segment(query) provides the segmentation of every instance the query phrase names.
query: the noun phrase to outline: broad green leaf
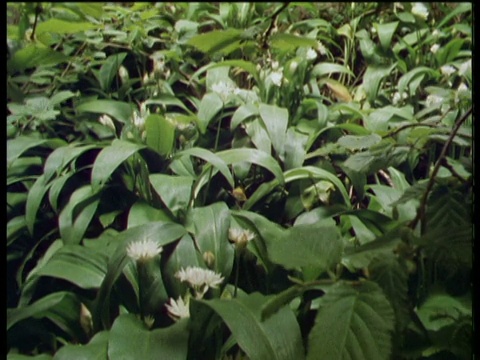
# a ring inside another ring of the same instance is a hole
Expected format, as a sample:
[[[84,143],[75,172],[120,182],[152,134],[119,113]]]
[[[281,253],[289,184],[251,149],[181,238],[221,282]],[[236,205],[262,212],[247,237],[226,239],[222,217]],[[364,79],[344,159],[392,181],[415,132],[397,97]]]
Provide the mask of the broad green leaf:
[[[327,78],[319,81],[319,85],[325,84],[332,94],[335,99],[339,102],[344,102],[348,103],[352,101],[353,101],[353,99],[348,88],[341,83],[333,79]]]
[[[175,140],[175,128],[174,124],[170,123],[166,118],[160,115],[156,114],[151,114],[145,119],[146,141],[147,145],[159,153],[164,156],[168,156],[172,151],[174,146]]]
[[[272,148],[272,142],[264,123],[258,118],[256,118],[252,121],[248,122],[245,126],[245,131],[250,138],[250,139],[257,149],[262,151],[267,154],[271,154]]]
[[[355,76],[354,75],[346,66],[338,64],[332,63],[322,62],[316,65],[315,65],[312,71],[311,75],[317,77],[321,77],[327,75],[327,76],[333,73],[343,73],[347,74],[351,76]]]
[[[124,231],[116,236],[117,247],[112,256],[108,265],[107,273],[97,294],[95,302],[94,317],[93,315],[95,329],[110,328],[111,322],[110,305],[110,294],[115,283],[118,278],[123,271],[125,266],[130,260],[126,254],[126,248],[132,242],[147,240],[148,239],[156,241],[158,245],[163,246],[179,239],[187,233],[183,226],[170,222],[158,221],[140,225]]]
[[[301,133],[297,131],[291,126],[287,131],[286,137],[285,148],[285,157],[284,166],[286,170],[288,170],[301,167],[304,163],[306,152],[306,145],[308,140],[308,136]]]
[[[238,344],[251,360],[262,360],[266,359],[279,360],[299,360],[304,359],[304,350],[301,338],[300,328],[293,313],[288,307],[284,307],[265,321],[261,321],[261,308],[269,298],[259,293],[253,293],[244,297],[233,299],[223,299],[202,300],[201,303],[206,305],[213,309],[223,320],[229,328]]]
[[[377,31],[378,36],[382,47],[385,50],[391,49],[391,46],[392,38],[398,26],[399,22],[397,20],[396,22],[384,23],[382,24],[374,23],[374,26]]]
[[[258,107],[254,105],[249,103],[249,104],[242,105],[239,107],[237,109],[234,113],[231,119],[230,125],[230,129],[233,131],[244,121],[250,118],[259,114],[259,112]]]
[[[278,155],[282,156],[283,154],[285,140],[288,123],[288,109],[282,108],[276,106],[264,104],[259,104],[259,112],[262,119],[265,125],[274,149]]]
[[[198,111],[198,127],[201,133],[205,134],[208,126],[218,112],[222,109],[224,105],[222,100],[218,94],[214,93],[208,93],[203,96]]]
[[[221,67],[234,67],[242,69],[246,71],[251,74],[257,83],[260,81],[258,72],[255,64],[249,61],[234,59],[236,60],[225,60],[217,63],[213,62],[201,68],[194,73],[191,78],[194,79],[198,79],[199,76],[208,70]]]
[[[381,141],[381,137],[376,134],[372,134],[364,136],[359,136],[347,135],[340,137],[337,141],[338,144],[352,151],[358,150],[367,149],[373,145],[378,143]]]
[[[458,3],[458,5],[450,12],[445,15],[442,19],[437,26],[439,29],[441,28],[448,23],[451,19],[460,14],[465,12],[469,12],[472,11],[472,3],[464,2],[462,3]]]
[[[326,294],[320,299],[319,308],[314,325],[309,335],[309,342],[307,359],[322,359],[339,360],[343,359],[372,360],[385,360],[390,358],[391,352],[392,333],[394,326],[394,314],[391,306],[379,286],[372,282],[368,281],[353,285],[340,282],[328,290]]]
[[[436,291],[428,297],[424,303],[420,305],[416,312],[420,319],[427,329],[435,331],[439,330],[443,327],[453,324],[460,315],[471,315],[473,309],[470,297],[455,297],[443,292]]]
[[[50,181],[55,174],[60,175],[66,166],[67,166],[81,155],[90,150],[95,149],[100,147],[100,145],[92,144],[86,145],[72,144],[67,145],[56,149],[50,154],[45,162],[44,169],[44,175],[46,181]]]
[[[70,91],[59,91],[50,97],[49,101],[50,105],[54,106],[59,104],[66,100],[76,96],[78,96],[78,95]]]
[[[240,148],[238,149],[230,149],[219,152],[215,154],[228,164],[232,164],[245,161],[264,167],[268,170],[275,175],[276,179],[282,184],[284,183],[284,177],[281,169],[277,161],[271,156],[262,151],[256,149]]]
[[[144,102],[144,105],[149,105],[156,104],[160,105],[176,107],[180,108],[184,110],[189,114],[191,114],[191,112],[185,104],[178,98],[174,96],[167,94],[158,94],[153,98],[149,99]]]
[[[44,175],[40,175],[37,179],[29,191],[25,207],[25,220],[29,231],[32,236],[34,233],[34,227],[35,223],[38,219],[37,217],[38,211],[44,200],[45,196],[49,190],[51,184],[47,184],[46,180]]]
[[[80,302],[77,297],[72,293],[63,291],[49,294],[29,305],[11,309],[7,309],[7,331],[21,321],[30,318],[35,318],[37,319],[46,318],[53,322],[58,327],[74,338],[81,338],[83,331],[80,326],[79,322],[80,312]]]
[[[65,244],[78,244],[82,239],[89,225],[95,214],[100,201],[99,193],[95,193],[90,185],[86,185],[79,188],[73,192],[68,203],[62,210],[58,218],[58,225],[61,237]]]
[[[37,147],[41,146],[53,149],[66,145],[65,141],[58,139],[41,139],[25,136],[19,136],[15,138],[7,140],[7,166],[10,167],[15,160],[16,160],[29,150]]]
[[[314,279],[340,261],[343,248],[341,237],[336,225],[325,225],[320,222],[315,224],[307,224],[294,226],[285,231],[280,238],[266,239],[267,248],[269,259],[274,263],[279,264],[288,269],[305,268],[309,268],[309,272],[313,278],[308,280]]]
[[[103,360],[107,359],[107,352],[109,335],[109,331],[101,331],[94,336],[89,342],[88,344],[67,344],[58,350],[55,354],[53,360],[69,360],[73,359],[80,360]]]
[[[406,266],[402,264],[395,254],[391,253],[392,254],[375,257],[369,265],[368,270],[370,275],[370,279],[378,284],[382,289],[392,306],[395,313],[396,321],[396,329],[399,331],[403,331],[410,320],[409,309],[410,305],[408,295],[408,274]]]
[[[125,314],[119,316],[115,321],[110,331],[108,343],[108,359],[134,359],[155,360],[160,359],[183,360],[187,358],[188,350],[188,339],[189,335],[187,327],[189,321],[185,320],[179,321],[169,327],[149,330],[143,322],[132,314]]]
[[[11,59],[7,61],[7,68],[10,74],[16,71],[22,72],[27,69],[34,68],[38,66],[53,66],[68,61],[69,57],[60,52],[51,49],[47,47],[42,47],[31,44],[28,45],[17,51],[13,55]]]
[[[70,34],[87,31],[88,30],[98,28],[96,27],[100,26],[90,22],[75,22],[58,19],[52,18],[48,20],[40,23],[39,23],[36,30],[37,36],[43,34],[41,33],[50,32],[60,34]]]
[[[291,51],[298,47],[317,47],[317,40],[312,38],[296,36],[296,35],[285,33],[276,33],[270,37],[269,41],[271,46],[282,51]]]
[[[145,148],[147,146],[116,139],[112,143],[111,145],[102,149],[96,158],[93,166],[91,178],[92,188],[96,190],[105,185],[117,167],[135,153]]]
[[[450,62],[454,61],[461,56],[461,50],[466,40],[457,38],[450,41],[445,45],[441,47],[435,55],[440,65],[444,65]]]
[[[110,88],[112,82],[118,72],[118,70],[127,56],[127,52],[122,52],[110,56],[105,60],[98,72],[94,73],[99,81],[100,87],[103,91],[108,91]]]
[[[436,72],[432,69],[424,66],[420,66],[413,69],[401,77],[398,82],[398,92],[401,94],[406,91],[409,85],[416,77],[424,75],[434,75],[435,73]],[[415,94],[415,89],[413,89],[409,87],[408,90],[410,96],[414,96]]]
[[[158,209],[153,207],[149,204],[142,200],[139,200],[132,205],[129,211],[128,218],[127,228],[131,228],[140,225],[150,223],[148,222],[163,221],[168,222],[172,220],[166,210],[162,209]]]
[[[381,83],[385,77],[389,76],[396,66],[395,62],[392,66],[374,66],[372,65],[368,66],[363,77],[363,81],[362,85],[367,95],[368,101],[372,104],[374,103],[380,88]]]
[[[190,177],[180,176],[173,176],[162,174],[154,174],[149,176],[150,182],[155,190],[169,210],[174,214],[178,214],[179,211],[184,211],[186,213],[191,196],[194,179]]]
[[[74,284],[83,289],[88,289],[99,288],[107,271],[107,258],[102,254],[93,249],[78,245],[65,245],[54,253],[52,257],[34,274],[38,276],[48,276],[66,280]]]
[[[52,180],[50,188],[48,195],[48,199],[51,206],[53,210],[57,213],[59,212],[59,206],[61,205],[59,199],[61,199],[61,195],[64,191],[68,191],[68,187],[69,181],[73,179],[78,172],[71,172],[61,176]]]
[[[195,36],[191,38],[186,43],[195,47],[201,51],[205,53],[210,54],[227,49],[230,46],[240,41],[242,38],[243,31],[239,30],[231,28],[225,30],[217,30]]]
[[[85,112],[89,112],[96,113],[101,115],[106,114],[113,117],[119,121],[125,124],[129,123],[130,119],[132,118],[133,112],[133,108],[131,104],[125,102],[113,100],[93,100],[81,104],[76,107],[76,111],[80,113]]]
[[[176,158],[179,158],[185,155],[188,155],[198,157],[210,164],[218,169],[229,183],[232,188],[234,187],[234,181],[233,177],[228,168],[228,163],[223,158],[219,156],[220,153],[215,154],[206,149],[202,148],[190,148],[192,149],[187,149],[177,153],[175,155]]]
[[[230,216],[228,208],[226,204],[222,202],[218,202],[209,206],[193,209],[189,214],[189,218],[194,227],[194,234],[195,242],[202,256],[208,252],[212,253],[214,257],[214,264],[209,267],[217,273],[221,273],[226,279],[230,274],[233,266],[234,254],[234,250],[228,239],[228,233],[230,225]]]

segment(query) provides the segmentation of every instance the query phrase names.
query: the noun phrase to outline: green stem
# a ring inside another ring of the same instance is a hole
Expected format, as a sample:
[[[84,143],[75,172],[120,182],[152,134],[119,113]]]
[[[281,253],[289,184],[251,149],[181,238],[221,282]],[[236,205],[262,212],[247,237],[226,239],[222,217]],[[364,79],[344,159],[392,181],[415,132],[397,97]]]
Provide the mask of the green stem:
[[[237,294],[238,282],[239,278],[240,262],[240,253],[238,249],[236,249],[236,264],[235,275],[234,292],[233,297],[236,298]]]

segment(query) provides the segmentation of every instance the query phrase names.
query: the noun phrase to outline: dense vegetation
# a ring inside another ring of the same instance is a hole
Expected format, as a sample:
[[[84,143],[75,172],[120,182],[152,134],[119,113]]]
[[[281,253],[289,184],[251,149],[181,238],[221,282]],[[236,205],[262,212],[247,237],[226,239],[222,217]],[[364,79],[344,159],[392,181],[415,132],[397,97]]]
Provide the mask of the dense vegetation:
[[[9,360],[31,359],[310,359],[472,359],[472,222],[472,4],[466,3],[78,3],[8,3],[7,13],[7,351]]]

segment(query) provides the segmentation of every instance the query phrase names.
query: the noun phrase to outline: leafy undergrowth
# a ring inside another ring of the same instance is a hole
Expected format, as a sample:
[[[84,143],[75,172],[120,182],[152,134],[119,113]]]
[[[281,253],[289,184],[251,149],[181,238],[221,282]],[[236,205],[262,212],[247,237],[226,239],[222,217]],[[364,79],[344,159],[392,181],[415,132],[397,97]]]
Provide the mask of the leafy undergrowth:
[[[7,43],[7,359],[310,359],[471,359],[472,350],[472,79],[472,3],[9,3]]]

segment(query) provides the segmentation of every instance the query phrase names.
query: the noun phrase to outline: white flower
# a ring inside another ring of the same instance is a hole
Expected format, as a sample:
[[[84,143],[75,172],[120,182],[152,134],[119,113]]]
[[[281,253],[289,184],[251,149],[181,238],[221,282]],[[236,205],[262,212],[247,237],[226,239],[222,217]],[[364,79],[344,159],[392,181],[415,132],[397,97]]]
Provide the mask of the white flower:
[[[279,67],[279,62],[277,61],[272,61],[271,66],[272,70],[277,70]]]
[[[255,234],[249,230],[237,228],[231,228],[230,227],[228,236],[230,241],[234,242],[238,247],[238,248],[242,248],[246,246],[248,242],[250,242],[255,236]]]
[[[180,296],[177,301],[172,298],[170,298],[170,304],[164,304],[167,309],[170,316],[175,320],[177,320],[183,318],[188,318],[190,317],[189,308],[189,299],[187,296],[187,301],[184,301]]]
[[[411,13],[426,20],[428,17],[429,13],[427,8],[424,4],[420,2],[415,2],[411,10]]]
[[[113,120],[107,115],[103,115],[99,118],[99,122],[103,125],[109,127],[114,130],[115,130],[115,126]]]
[[[438,50],[440,47],[440,45],[439,44],[435,44],[431,46],[430,51],[435,54]]]
[[[282,81],[283,77],[283,73],[282,70],[284,69],[280,69],[277,71],[275,71],[270,74],[270,77],[273,84],[279,87],[281,86]]]
[[[190,267],[180,269],[175,275],[181,282],[188,282],[192,286],[195,291],[196,298],[199,299],[203,298],[203,295],[207,292],[209,288],[217,288],[221,284],[224,279],[221,275],[211,270],[205,269],[198,267]]]
[[[396,105],[403,99],[406,99],[408,96],[409,95],[405,92],[404,91],[401,95],[399,92],[395,92],[393,98],[392,97],[392,102],[395,106]]]
[[[128,71],[124,66],[120,66],[118,72],[119,75],[122,81],[123,82],[127,81],[129,77],[129,75]]]
[[[432,33],[432,37],[437,38],[439,37],[440,33],[441,32],[437,29],[435,29]]]
[[[321,55],[326,55],[327,53],[327,51],[325,47],[322,42],[318,41],[317,48],[317,49]]]
[[[142,131],[145,125],[145,117],[141,116],[138,111],[134,111],[133,116],[133,124],[138,128]]]
[[[464,75],[469,71],[471,71],[472,61],[471,59],[470,59],[466,61],[459,66],[459,74],[463,76]]]
[[[219,82],[212,85],[212,91],[218,94],[224,102],[225,102],[228,97],[233,94],[236,88],[231,84],[224,81]]]
[[[450,76],[452,74],[456,72],[456,68],[450,65],[443,65],[440,69],[441,73],[446,76]]]
[[[313,48],[309,48],[307,51],[306,56],[307,60],[313,60],[317,58],[317,54],[315,50]]]
[[[464,92],[469,91],[469,90],[466,84],[462,82],[458,87],[457,91],[460,92]]]
[[[131,242],[128,246],[126,250],[128,256],[132,259],[136,261],[145,261],[150,259],[158,255],[163,251],[162,247],[158,245],[158,243],[154,241],[149,239],[144,240]]]
[[[444,100],[443,97],[436,95],[432,95],[432,94],[427,96],[425,105],[427,106],[425,107],[429,107],[434,105],[443,103]]]

